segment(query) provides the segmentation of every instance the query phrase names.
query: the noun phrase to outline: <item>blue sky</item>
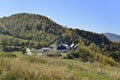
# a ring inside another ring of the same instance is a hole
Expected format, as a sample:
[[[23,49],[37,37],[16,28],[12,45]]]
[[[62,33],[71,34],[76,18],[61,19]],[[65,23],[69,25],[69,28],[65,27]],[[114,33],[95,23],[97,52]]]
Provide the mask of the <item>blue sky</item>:
[[[120,0],[1,0],[0,3],[0,17],[9,16],[13,14],[20,13],[32,13],[44,15],[49,17],[56,22],[62,25],[74,28],[85,29],[83,30],[91,31],[99,33],[103,33],[107,32],[119,34],[120,36]]]

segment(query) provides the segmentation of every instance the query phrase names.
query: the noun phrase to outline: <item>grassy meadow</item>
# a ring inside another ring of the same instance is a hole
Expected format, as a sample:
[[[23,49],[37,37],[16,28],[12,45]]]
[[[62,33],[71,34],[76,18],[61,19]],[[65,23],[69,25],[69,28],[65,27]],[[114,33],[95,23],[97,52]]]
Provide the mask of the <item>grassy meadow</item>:
[[[57,57],[52,58],[48,57],[40,56],[35,56],[37,55],[32,56],[24,55],[20,52],[8,53],[0,52],[0,80],[120,80],[120,68],[116,66],[117,67],[113,67],[106,65],[101,64],[97,62],[93,63],[87,62],[83,62],[78,59],[73,59],[75,60],[69,59],[64,59]]]

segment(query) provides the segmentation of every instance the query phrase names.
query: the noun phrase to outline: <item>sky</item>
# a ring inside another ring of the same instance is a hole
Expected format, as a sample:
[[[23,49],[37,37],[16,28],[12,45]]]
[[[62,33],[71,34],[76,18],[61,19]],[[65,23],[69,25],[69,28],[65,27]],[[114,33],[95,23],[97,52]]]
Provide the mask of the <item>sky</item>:
[[[8,16],[19,13],[30,13],[43,15],[48,17],[59,24],[72,28],[76,28],[81,29],[98,33],[112,33],[119,34],[120,36],[120,0],[0,0],[0,17]]]

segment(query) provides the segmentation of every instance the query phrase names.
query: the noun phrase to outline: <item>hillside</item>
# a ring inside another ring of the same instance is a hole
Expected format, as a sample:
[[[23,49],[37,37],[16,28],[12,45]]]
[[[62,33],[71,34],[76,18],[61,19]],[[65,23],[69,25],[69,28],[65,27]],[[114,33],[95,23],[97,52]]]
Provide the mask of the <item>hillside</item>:
[[[0,19],[0,33],[6,35],[6,34],[12,36],[23,39],[28,40],[30,40],[34,42],[34,41],[41,42],[44,44],[45,43],[49,45],[50,44],[61,41],[61,42],[78,43],[80,39],[81,38],[85,39],[98,45],[103,44],[101,43],[105,44],[109,44],[110,42],[104,35],[100,35],[95,33],[90,32],[77,29],[73,29],[65,28],[64,27],[60,25],[48,18],[44,16],[34,14],[30,14],[23,13],[19,14],[16,14],[9,17],[5,17]]]
[[[115,34],[111,33],[103,33],[110,41],[115,42],[120,42],[120,35]]]
[[[78,45],[82,45],[82,47],[86,47],[82,49],[83,53],[82,54],[86,53],[87,54],[79,57],[81,57],[85,59],[83,56],[93,55],[88,59],[94,59],[93,54],[95,53],[102,54],[102,55],[101,59],[104,56],[108,57],[112,57],[114,60],[119,61],[120,61],[120,46],[119,44],[115,44],[108,40],[103,34],[99,34],[87,31],[77,29],[67,28],[64,27],[58,24],[52,20],[47,17],[41,15],[24,13],[19,13],[21,14],[16,14],[8,17],[0,18],[0,34],[1,39],[0,40],[2,45],[7,46],[28,46],[32,48],[39,48],[49,46],[52,44],[57,44],[61,42],[70,44],[73,43],[77,44]],[[78,57],[80,53],[79,49],[76,53]],[[81,46],[78,46],[78,50],[79,48]],[[4,38],[3,36],[4,34]],[[99,57],[98,55],[97,57]]]

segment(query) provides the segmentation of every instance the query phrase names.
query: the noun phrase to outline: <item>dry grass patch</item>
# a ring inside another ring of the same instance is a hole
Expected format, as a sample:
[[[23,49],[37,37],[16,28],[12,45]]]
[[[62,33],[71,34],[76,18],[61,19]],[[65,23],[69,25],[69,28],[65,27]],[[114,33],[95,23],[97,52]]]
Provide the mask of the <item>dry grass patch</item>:
[[[55,65],[47,64],[40,64],[32,62],[31,62],[28,60],[23,59],[19,58],[1,58],[0,61],[0,71],[1,77],[0,75],[0,80],[76,80],[75,76],[64,67]]]
[[[14,57],[6,56],[1,56],[0,59],[0,80],[120,80],[120,68],[118,67],[112,67],[108,65],[104,65],[97,62],[92,63],[90,62],[82,62],[78,59],[72,60],[68,59],[54,58],[45,57],[41,56],[42,57],[34,56],[21,55],[21,56]]]

